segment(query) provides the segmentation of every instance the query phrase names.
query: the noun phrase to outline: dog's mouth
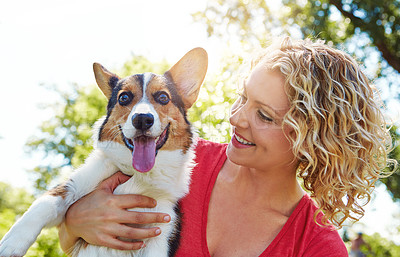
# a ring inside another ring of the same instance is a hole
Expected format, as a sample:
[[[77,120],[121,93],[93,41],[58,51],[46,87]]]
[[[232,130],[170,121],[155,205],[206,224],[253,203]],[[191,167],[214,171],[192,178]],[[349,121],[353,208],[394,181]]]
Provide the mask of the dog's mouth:
[[[122,134],[123,139],[125,144],[132,152],[132,164],[135,169],[140,172],[144,173],[150,171],[153,167],[155,163],[155,158],[157,154],[159,149],[163,147],[167,140],[169,135],[169,130],[170,124],[168,124],[162,133],[156,138],[143,135],[138,136],[131,139],[125,137],[123,133]]]

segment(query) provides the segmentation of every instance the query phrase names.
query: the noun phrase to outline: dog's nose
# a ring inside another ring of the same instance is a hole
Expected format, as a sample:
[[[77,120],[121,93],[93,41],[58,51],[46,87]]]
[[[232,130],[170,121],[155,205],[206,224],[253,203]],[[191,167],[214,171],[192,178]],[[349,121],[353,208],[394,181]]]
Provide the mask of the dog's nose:
[[[144,114],[134,114],[132,117],[132,123],[135,128],[143,131],[146,130],[148,130],[154,123],[154,117],[152,114],[148,113]]]

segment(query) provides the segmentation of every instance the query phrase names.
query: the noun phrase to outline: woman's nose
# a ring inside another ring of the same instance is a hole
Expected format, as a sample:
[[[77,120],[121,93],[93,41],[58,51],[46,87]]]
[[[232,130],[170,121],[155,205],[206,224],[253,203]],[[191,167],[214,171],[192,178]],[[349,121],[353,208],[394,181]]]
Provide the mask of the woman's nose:
[[[231,110],[231,114],[229,120],[232,126],[245,128],[248,127],[248,119],[245,105],[233,105]]]

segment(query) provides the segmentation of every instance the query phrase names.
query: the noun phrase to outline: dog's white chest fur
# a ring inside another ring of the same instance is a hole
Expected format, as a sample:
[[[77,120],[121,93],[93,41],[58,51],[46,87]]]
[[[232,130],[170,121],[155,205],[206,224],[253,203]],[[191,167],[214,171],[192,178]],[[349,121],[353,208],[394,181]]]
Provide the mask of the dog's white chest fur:
[[[169,240],[178,222],[175,210],[176,204],[178,200],[188,193],[190,180],[191,171],[193,167],[193,160],[194,156],[192,148],[185,153],[181,150],[167,151],[161,151],[158,153],[157,160],[153,169],[146,173],[134,172],[133,176],[130,172],[131,168],[124,172],[132,176],[128,181],[120,185],[115,189],[114,194],[138,194],[148,196],[157,200],[157,206],[151,209],[139,208],[132,209],[131,211],[148,212],[158,212],[170,214],[171,222],[164,224],[150,224],[144,225],[141,227],[149,227],[156,226],[160,227],[162,234],[156,237],[144,240],[146,247],[142,249],[133,252],[121,251],[99,246],[89,245],[83,248],[81,247],[77,248],[73,255],[79,257],[100,257],[151,256],[158,256],[156,257],[168,256],[169,244]],[[108,145],[109,148],[103,149],[106,151],[106,155],[110,154],[114,155],[119,152]],[[118,161],[117,165],[122,166],[126,166],[122,163]],[[107,149],[113,149],[113,152],[107,152]],[[120,169],[124,167],[117,167]]]

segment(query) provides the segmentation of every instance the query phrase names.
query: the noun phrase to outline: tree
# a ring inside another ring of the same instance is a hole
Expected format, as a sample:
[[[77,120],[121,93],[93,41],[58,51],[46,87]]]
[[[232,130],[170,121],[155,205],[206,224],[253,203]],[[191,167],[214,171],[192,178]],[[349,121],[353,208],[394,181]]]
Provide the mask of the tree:
[[[377,2],[372,0],[366,1],[357,0],[349,1],[330,0],[328,3],[336,7],[345,18],[351,20],[351,26],[349,25],[348,35],[353,34],[355,29],[358,28],[362,31],[368,34],[371,39],[373,44],[381,52],[382,56],[390,66],[392,66],[399,74],[400,72],[400,1],[386,0]]]
[[[379,235],[379,234],[375,233],[372,235],[363,235],[363,238],[367,244],[361,247],[362,252],[367,254],[365,255],[367,256],[383,256],[392,257],[400,256],[400,246],[395,244],[393,241],[383,238]]]
[[[98,118],[105,114],[106,106],[105,97],[93,86],[85,88],[80,88],[74,84],[72,88],[72,93],[57,92],[61,101],[51,106],[55,112],[55,116],[48,120],[43,122],[40,127],[40,132],[31,137],[26,145],[26,151],[30,153],[35,153],[39,152],[43,154],[43,163],[30,171],[36,177],[34,187],[40,192],[47,190],[51,182],[59,177],[62,169],[66,167],[76,167],[80,165],[92,149],[91,136],[91,127]]]
[[[360,39],[364,33],[368,40],[362,40],[360,46],[364,48],[371,45],[380,53],[380,61],[385,60],[390,67],[400,73],[400,0],[384,0],[380,1],[366,0],[314,0],[310,1],[300,0],[282,0],[283,7],[276,8],[276,0],[273,5],[263,0],[233,0],[229,1],[211,0],[204,11],[193,14],[195,20],[206,24],[209,36],[216,36],[230,40],[234,39],[240,40],[242,44],[261,45],[265,44],[271,36],[284,34],[293,35],[297,37],[299,33],[301,38],[318,36],[337,45],[353,39]],[[360,52],[356,54],[364,55]]]
[[[400,176],[399,172],[395,173],[389,177],[381,179],[380,181],[384,183],[391,194],[393,199],[397,201],[400,201]],[[394,149],[389,153],[389,158],[396,160],[400,160],[400,150],[399,141],[400,143],[399,136],[398,127],[394,126],[390,130],[392,137],[395,141]]]

